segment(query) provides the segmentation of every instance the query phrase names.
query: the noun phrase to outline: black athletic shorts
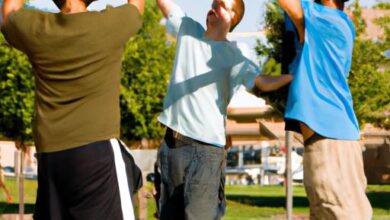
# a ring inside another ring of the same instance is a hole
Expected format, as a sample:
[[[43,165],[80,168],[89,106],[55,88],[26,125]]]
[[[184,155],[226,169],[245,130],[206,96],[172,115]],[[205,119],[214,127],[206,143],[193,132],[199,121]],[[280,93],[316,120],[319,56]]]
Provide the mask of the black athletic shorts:
[[[139,168],[135,165],[134,160],[127,148],[120,143],[117,139],[110,139],[89,144],[72,149],[59,152],[37,154],[38,164],[38,188],[34,219],[41,220],[70,220],[74,219],[83,220],[133,220],[134,218],[133,200],[132,202],[133,195],[142,185],[142,176]]]

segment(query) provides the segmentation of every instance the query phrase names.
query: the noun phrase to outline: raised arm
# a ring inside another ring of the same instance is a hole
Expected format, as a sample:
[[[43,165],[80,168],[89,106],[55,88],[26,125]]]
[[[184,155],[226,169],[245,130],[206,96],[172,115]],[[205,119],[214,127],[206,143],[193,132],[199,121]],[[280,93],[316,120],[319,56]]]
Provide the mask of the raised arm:
[[[6,25],[7,24],[9,15],[18,10],[22,8],[24,4],[24,0],[5,0],[3,1],[2,10],[2,25]]]
[[[137,6],[137,8],[142,15],[144,11],[145,0],[128,0],[128,4],[131,4],[135,6],[136,8]]]
[[[174,7],[175,3],[171,0],[156,0],[157,4],[159,7],[164,16],[165,17],[167,18],[172,8]]]
[[[299,37],[301,44],[304,40],[305,27],[304,24],[304,16],[303,12],[302,7],[299,0],[278,0],[279,4],[285,12],[286,12],[293,22],[298,31]]]

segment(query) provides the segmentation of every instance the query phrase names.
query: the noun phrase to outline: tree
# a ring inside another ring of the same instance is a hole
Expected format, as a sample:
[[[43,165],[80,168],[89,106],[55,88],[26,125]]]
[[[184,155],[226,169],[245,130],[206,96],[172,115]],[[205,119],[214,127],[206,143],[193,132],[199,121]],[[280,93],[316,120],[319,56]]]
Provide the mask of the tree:
[[[362,127],[366,123],[370,123],[389,129],[390,127],[390,73],[390,60],[384,56],[384,49],[390,49],[390,25],[389,16],[378,19],[376,23],[384,29],[385,33],[384,40],[375,42],[371,40],[361,38],[361,34],[365,31],[366,26],[364,22],[362,22],[361,11],[358,0],[352,6],[355,26],[358,26],[357,36],[354,49],[352,66],[349,79],[349,85],[353,95],[354,107],[355,112]]]
[[[382,1],[378,2],[374,7],[374,8],[379,9],[384,9],[389,10],[390,8],[390,3]]]
[[[284,73],[284,74],[288,73],[287,67],[288,65],[288,61],[291,61],[291,50],[295,50],[292,35],[286,32],[283,12],[276,1],[272,1],[266,4],[266,11],[264,21],[265,21],[264,28],[266,32],[267,43],[262,43],[261,41],[257,41],[256,51],[259,56],[263,57],[267,57],[267,61],[264,63],[263,70],[263,74],[276,76]],[[269,104],[282,115],[284,113],[288,92],[288,84],[277,91],[257,94],[260,96]]]
[[[12,47],[5,41],[4,36],[0,34],[0,134],[15,141],[16,143],[16,147],[23,152],[27,151],[26,144],[32,142],[32,124],[34,100],[34,82],[32,68],[26,56]],[[21,219],[24,212],[24,177],[23,172],[24,170],[23,153],[20,156],[20,173],[18,178],[19,186],[19,213]]]
[[[122,126],[121,133],[122,137],[129,140],[139,140],[143,138],[153,139],[162,137],[164,129],[160,125],[157,119],[158,114],[162,111],[162,102],[166,92],[175,51],[175,44],[167,42],[165,29],[160,23],[162,16],[154,1],[148,1],[145,8],[144,19],[144,25],[140,33],[129,41],[126,48],[123,60],[121,96],[121,122]]]
[[[3,136],[17,141],[23,148],[27,141],[27,143],[32,141],[32,124],[34,100],[34,81],[32,72],[32,68],[26,56],[22,53],[11,47],[4,39],[3,35],[0,35],[0,132]]]
[[[366,123],[371,123],[381,127],[390,128],[390,69],[390,60],[384,56],[384,49],[390,49],[390,20],[388,16],[377,20],[377,22],[385,31],[384,41],[375,42],[363,39],[361,35],[366,30],[366,24],[362,16],[362,12],[359,5],[359,1],[355,1],[351,7],[357,37],[355,43],[351,72],[348,80],[354,103],[354,109],[360,124],[362,126]],[[277,3],[273,2],[267,4],[265,22],[265,27],[267,31],[267,45],[258,41],[257,51],[260,56],[269,56],[268,61],[264,66],[264,70],[266,74],[274,74],[273,71],[277,74],[281,73],[282,36],[284,23],[283,19],[282,12]],[[266,94],[266,99],[270,100],[271,105],[280,106],[279,102],[285,102],[285,96],[283,92],[278,92],[271,94]],[[386,7],[387,3],[383,3],[381,7]]]

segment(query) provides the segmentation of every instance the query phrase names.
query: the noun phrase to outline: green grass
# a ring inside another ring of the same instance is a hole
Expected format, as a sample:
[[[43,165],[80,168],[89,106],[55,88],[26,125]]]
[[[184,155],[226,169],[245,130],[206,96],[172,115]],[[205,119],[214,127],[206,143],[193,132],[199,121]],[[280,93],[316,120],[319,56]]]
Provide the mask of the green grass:
[[[267,186],[263,187],[257,186],[227,186],[226,189],[227,199],[231,202],[225,218],[224,219],[234,220],[271,219],[280,219],[284,217],[285,212],[284,207],[285,203],[284,188],[276,186]],[[373,207],[374,213],[373,220],[379,220],[390,219],[390,185],[369,185],[367,191],[368,197]],[[293,213],[298,215],[307,216],[309,212],[308,203],[304,189],[302,186],[294,186],[293,194],[294,194],[293,202],[294,204]],[[249,216],[246,215],[250,212]]]
[[[227,206],[227,213],[223,220],[272,220],[285,219],[285,212],[284,207],[285,203],[284,188],[277,186],[226,186],[226,193],[228,201]],[[390,185],[368,185],[367,194],[374,210],[374,215],[373,220],[381,220],[390,219]],[[5,204],[5,193],[0,189],[0,213],[14,213],[18,212],[18,199],[17,188],[15,178],[6,178],[6,184],[10,191],[14,201],[10,204]],[[309,211],[308,204],[303,186],[294,186],[294,199],[293,201],[294,205],[293,214],[307,217]],[[36,194],[37,182],[33,180],[25,180],[25,193],[26,213],[32,213]],[[155,219],[152,217],[156,207],[153,198],[148,198],[148,208],[147,212],[149,220]],[[147,183],[146,191],[152,192],[151,184]]]
[[[12,203],[8,204],[4,201],[6,201],[6,195],[2,189],[0,189],[0,213],[17,213],[19,209],[18,205],[19,199],[18,192],[18,188],[16,178],[9,177],[5,177],[5,183],[11,194],[12,198]],[[33,212],[35,200],[36,196],[37,182],[36,180],[26,180],[28,179],[24,180],[25,191],[24,195],[25,209],[25,213],[31,213]]]

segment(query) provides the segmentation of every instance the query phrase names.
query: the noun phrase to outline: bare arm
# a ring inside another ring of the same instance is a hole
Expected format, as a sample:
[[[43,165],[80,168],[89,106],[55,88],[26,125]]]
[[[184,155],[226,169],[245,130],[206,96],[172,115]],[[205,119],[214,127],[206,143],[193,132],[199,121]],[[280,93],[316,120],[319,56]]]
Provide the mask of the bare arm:
[[[132,4],[133,5],[138,9],[141,14],[143,14],[144,10],[145,0],[128,0],[128,4]]]
[[[164,16],[164,17],[168,17],[169,14],[171,10],[175,3],[171,0],[156,0],[157,4],[159,7]]]
[[[275,76],[261,75],[257,77],[256,76],[255,84],[256,88],[262,92],[267,92],[276,90],[287,84],[293,79],[292,75],[288,74],[283,74],[279,76]]]
[[[3,24],[1,25],[5,25],[7,24],[9,15],[18,10],[22,8],[24,4],[24,0],[5,0],[3,1],[2,10],[2,18]]]
[[[292,20],[294,24],[297,29],[301,44],[304,40],[304,33],[305,28],[304,23],[304,16],[301,4],[300,4],[299,0],[278,0],[279,4]]]

